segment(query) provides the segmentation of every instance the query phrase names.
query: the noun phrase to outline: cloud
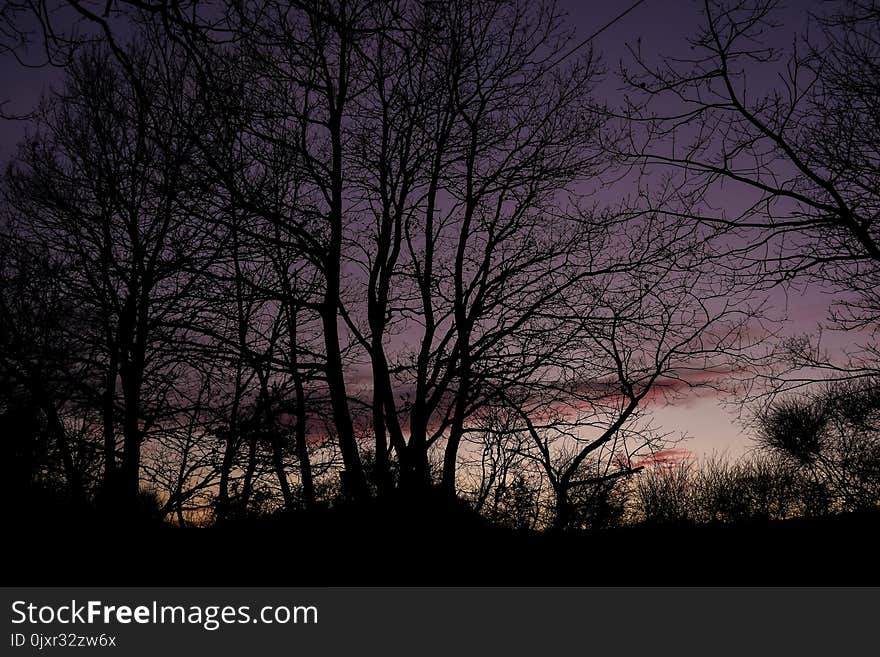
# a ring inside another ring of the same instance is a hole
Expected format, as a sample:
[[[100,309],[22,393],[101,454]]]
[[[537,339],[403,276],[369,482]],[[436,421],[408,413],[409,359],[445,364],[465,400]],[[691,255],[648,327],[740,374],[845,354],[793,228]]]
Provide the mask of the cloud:
[[[690,450],[679,448],[670,448],[672,449],[661,450],[632,460],[632,467],[643,467],[647,468],[658,467],[670,467],[685,463],[693,459],[693,454]]]
[[[733,379],[746,373],[744,369],[721,367],[701,369],[683,369],[670,372],[656,380],[644,398],[643,404],[650,403],[674,406],[688,405],[691,401],[722,395],[724,386]],[[622,397],[619,381],[614,380],[586,381],[571,388],[576,394],[591,395],[596,402],[607,402]]]

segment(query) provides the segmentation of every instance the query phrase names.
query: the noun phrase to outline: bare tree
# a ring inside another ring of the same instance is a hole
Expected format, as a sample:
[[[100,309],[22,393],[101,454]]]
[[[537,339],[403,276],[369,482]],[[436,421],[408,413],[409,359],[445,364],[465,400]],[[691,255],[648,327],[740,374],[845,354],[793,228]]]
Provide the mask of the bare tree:
[[[570,41],[551,2],[531,8],[522,3],[475,3],[417,6],[406,18],[396,39],[375,43],[373,96],[361,100],[364,150],[360,151],[364,199],[376,216],[375,246],[365,250],[362,262],[368,277],[368,343],[374,370],[374,417],[382,416],[404,478],[417,487],[432,482],[428,450],[442,445],[444,465],[439,477],[448,494],[454,492],[459,448],[471,416],[493,395],[482,380],[492,370],[526,378],[540,368],[513,345],[537,325],[540,309],[550,305],[578,278],[576,249],[580,248],[579,220],[546,212],[554,198],[562,198],[576,181],[594,174],[603,164],[596,147],[601,118],[590,106],[589,92],[598,70],[590,56],[579,58],[564,73],[557,60]],[[384,337],[390,326],[414,345],[391,354]],[[383,136],[371,144],[368,134]],[[396,49],[386,54],[390,41]]]
[[[600,116],[586,106],[595,68],[588,57],[563,73],[552,57],[568,44],[557,11],[549,4],[533,10],[520,3],[494,3],[350,5],[335,19],[316,11],[283,12],[272,3],[236,16],[238,32],[246,35],[242,64],[248,72],[246,96],[254,101],[242,129],[252,169],[269,174],[246,181],[233,170],[225,175],[239,205],[282,232],[274,240],[288,241],[319,273],[324,296],[312,306],[322,319],[324,369],[342,456],[357,488],[360,478],[350,398],[345,381],[360,347],[370,364],[372,421],[379,487],[388,488],[388,441],[396,454],[403,484],[430,484],[428,449],[445,443],[444,485],[453,492],[458,449],[468,418],[488,394],[475,373],[481,362],[495,361],[517,333],[531,330],[540,307],[552,303],[578,278],[574,249],[588,249],[580,218],[552,216],[545,207],[578,178],[592,174],[602,161],[596,145]],[[282,208],[265,193],[268,180],[286,181]],[[419,336],[416,354],[390,344],[413,332]],[[343,347],[337,324],[344,320],[351,342]],[[341,276],[356,265],[364,275],[351,274],[343,291]],[[400,389],[412,397],[399,408]],[[521,364],[521,378],[537,365]]]
[[[15,216],[4,214],[0,263],[0,378],[2,384],[7,457],[5,477],[12,489],[30,486],[36,473],[42,471],[42,478],[51,481],[60,478],[70,500],[78,504],[84,502],[90,485],[89,471],[77,456],[83,447],[64,420],[77,391],[68,374],[75,369],[79,346],[68,331],[74,316],[74,305],[59,282],[64,270],[46,254],[21,243],[16,236]],[[40,451],[34,443],[43,424],[50,442]],[[53,468],[51,455],[57,455],[61,468]]]
[[[811,18],[812,33],[807,37],[792,36],[790,49],[775,46],[783,35],[776,19],[782,6],[773,0],[706,1],[703,5],[704,28],[691,40],[691,56],[652,65],[637,46],[632,51],[636,63],[624,73],[633,90],[628,116],[633,127],[630,156],[653,171],[677,172],[675,191],[666,196],[664,212],[689,216],[702,224],[718,227],[739,268],[753,271],[757,285],[771,286],[779,282],[831,291],[837,297],[825,322],[830,329],[847,331],[847,354],[828,354],[817,341],[800,338],[781,344],[782,366],[775,369],[773,389],[791,389],[824,378],[874,377],[879,349],[872,337],[880,312],[877,295],[880,254],[878,247],[877,145],[878,141],[878,72],[880,68],[878,5],[870,0],[829,3],[827,12]]]
[[[8,176],[8,202],[22,218],[19,239],[39,246],[65,266],[65,295],[76,300],[85,351],[83,401],[101,410],[104,438],[104,474],[112,489],[117,478],[123,498],[130,501],[138,495],[141,445],[151,428],[161,423],[174,382],[174,373],[183,366],[175,352],[177,315],[188,312],[189,305],[183,302],[194,287],[202,267],[200,245],[208,243],[208,234],[192,216],[198,212],[193,185],[195,170],[193,142],[174,128],[173,106],[156,101],[146,106],[105,50],[97,49],[83,53],[70,68],[70,77],[64,95],[48,101],[38,120],[39,131],[23,149]],[[121,463],[117,465],[117,428],[123,437]],[[132,52],[132,58],[150,56]],[[155,88],[157,100],[163,90]]]
[[[560,317],[568,318],[578,330],[564,335],[544,376],[530,385],[500,388],[499,397],[519,414],[521,430],[531,437],[530,457],[540,465],[555,496],[555,522],[558,529],[569,526],[573,510],[568,500],[573,493],[638,472],[637,456],[667,447],[671,436],[650,425],[650,401],[669,401],[700,386],[717,386],[714,377],[736,369],[741,354],[753,343],[747,328],[757,316],[749,288],[737,278],[717,275],[714,251],[707,246],[703,235],[692,232],[685,220],[671,224],[651,215],[634,222],[624,215],[628,232],[612,230],[599,245],[596,272],[582,281],[556,310]]]

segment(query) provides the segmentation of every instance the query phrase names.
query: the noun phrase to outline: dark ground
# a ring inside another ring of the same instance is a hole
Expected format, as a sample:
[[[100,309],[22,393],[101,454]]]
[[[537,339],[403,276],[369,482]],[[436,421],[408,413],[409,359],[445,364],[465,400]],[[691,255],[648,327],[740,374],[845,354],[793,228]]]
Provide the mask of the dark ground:
[[[505,585],[880,585],[877,541],[880,513],[852,514],[820,518],[720,526],[638,527],[563,535],[531,534],[492,527],[460,507],[436,504],[430,513],[400,500],[257,521],[242,521],[206,529],[147,524],[125,526],[62,512],[7,516],[3,555],[3,585],[151,586]]]

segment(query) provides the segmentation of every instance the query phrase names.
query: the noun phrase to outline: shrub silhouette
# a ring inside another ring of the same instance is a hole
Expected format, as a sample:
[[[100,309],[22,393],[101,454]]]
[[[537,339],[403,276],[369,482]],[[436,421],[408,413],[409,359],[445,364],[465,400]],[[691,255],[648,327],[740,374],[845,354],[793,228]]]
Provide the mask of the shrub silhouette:
[[[692,463],[684,462],[673,465],[667,465],[647,471],[640,476],[636,485],[636,499],[637,513],[642,522],[649,524],[683,524],[693,520],[693,490]]]
[[[636,522],[654,525],[708,524],[724,524],[788,519],[801,516],[812,517],[825,515],[834,510],[834,496],[830,486],[810,468],[802,467],[776,454],[766,453],[753,455],[732,461],[716,455],[699,464],[688,462],[656,469],[642,474],[636,481],[634,507],[630,517]]]
[[[814,393],[798,398],[783,399],[772,405],[758,417],[759,425],[758,442],[765,449],[786,459],[804,470],[804,514],[812,515],[825,512],[829,509],[841,511],[875,508],[880,496],[880,387],[875,380],[862,382],[833,383]]]
[[[787,455],[804,464],[809,465],[815,462],[822,452],[824,434],[829,420],[828,410],[822,400],[816,400],[791,398],[781,400],[767,411],[760,419],[759,441],[770,450]]]
[[[574,488],[571,496],[572,511],[571,528],[578,529],[603,530],[622,526],[625,522],[632,495],[632,488],[631,481],[623,477]]]

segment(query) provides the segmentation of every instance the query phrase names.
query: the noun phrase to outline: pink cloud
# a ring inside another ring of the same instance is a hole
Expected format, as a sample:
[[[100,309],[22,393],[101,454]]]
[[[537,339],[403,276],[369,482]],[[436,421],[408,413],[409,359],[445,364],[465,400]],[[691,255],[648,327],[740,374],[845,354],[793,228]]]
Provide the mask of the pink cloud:
[[[690,450],[678,448],[672,448],[670,449],[662,450],[633,459],[630,467],[635,468],[641,467],[646,468],[669,468],[690,462],[693,458],[693,454]]]

